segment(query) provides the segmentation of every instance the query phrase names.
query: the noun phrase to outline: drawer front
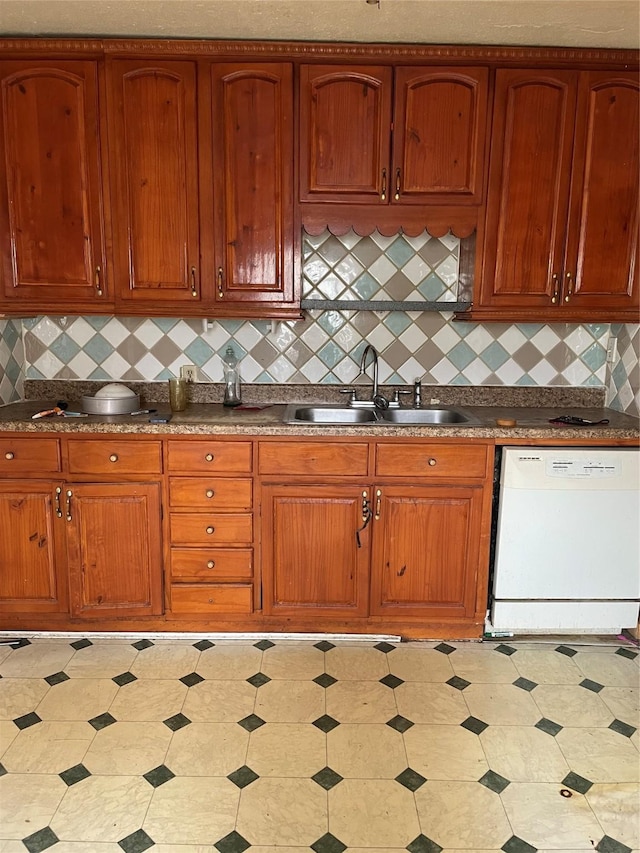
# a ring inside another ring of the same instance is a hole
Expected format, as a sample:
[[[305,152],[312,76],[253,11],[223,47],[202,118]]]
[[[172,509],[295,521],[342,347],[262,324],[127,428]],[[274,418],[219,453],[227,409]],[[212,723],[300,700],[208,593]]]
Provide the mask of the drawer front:
[[[172,586],[171,595],[172,604],[171,609],[173,614],[239,613],[248,614],[253,612],[253,592],[251,584],[226,584],[188,585]]]
[[[483,478],[486,474],[488,447],[484,445],[467,445],[430,443],[409,444],[378,444],[376,448],[376,475],[388,477],[411,478],[434,477],[459,478]]]
[[[252,480],[248,479],[200,478],[193,478],[171,477],[169,485],[170,505],[174,507],[186,507],[203,508],[221,511],[229,509],[252,509]]]
[[[74,439],[68,442],[69,472],[76,474],[116,474],[120,473],[143,474],[158,474],[162,472],[162,445],[160,441],[128,441],[107,439],[94,441]]]
[[[368,470],[368,445],[364,443],[336,443],[328,442],[264,442],[259,445],[259,470],[261,475],[283,474],[298,475],[334,475],[357,476],[366,475]]]
[[[223,579],[250,580],[253,575],[253,551],[249,549],[222,548],[200,549],[172,548],[171,553],[171,577],[174,582],[208,582]]]
[[[237,473],[250,473],[252,469],[252,446],[250,442],[193,441],[194,442],[172,440],[168,441],[168,470],[172,472],[202,474],[222,472]]]
[[[12,475],[33,473],[39,475],[48,472],[57,472],[61,470],[60,448],[58,439],[53,438],[1,437],[0,442],[0,474]]]
[[[182,514],[173,513],[170,518],[171,540],[172,545],[181,544],[200,546],[206,547],[215,545],[220,542],[228,544],[250,544],[252,540],[252,516],[247,514],[186,513]]]

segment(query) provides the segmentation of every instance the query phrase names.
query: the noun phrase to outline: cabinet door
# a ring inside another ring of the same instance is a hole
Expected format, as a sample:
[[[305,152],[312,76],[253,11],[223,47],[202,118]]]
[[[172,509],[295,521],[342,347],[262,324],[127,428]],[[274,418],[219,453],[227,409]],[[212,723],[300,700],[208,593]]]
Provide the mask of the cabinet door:
[[[212,64],[211,69],[212,94],[208,117],[212,142],[203,146],[212,151],[211,170],[214,204],[213,219],[214,240],[215,246],[214,270],[216,311],[220,314],[237,307],[268,317],[269,310],[288,305],[295,307],[294,271],[294,248],[297,244],[293,232],[293,118],[292,67],[287,63],[261,64]]]
[[[638,190],[640,182],[638,129],[640,125],[638,77],[636,73],[584,72],[580,79],[569,237],[564,273],[563,306],[601,309],[601,316],[606,317],[607,310],[626,308],[638,310]]]
[[[53,483],[36,481],[29,482],[23,481],[5,481],[0,484],[0,612],[64,612],[67,608],[67,592],[61,571],[62,563],[59,543],[55,533],[56,524],[61,524],[55,517],[53,496],[55,487]]]
[[[537,307],[551,308],[558,305],[565,241],[574,129],[577,79],[577,72],[509,70],[497,70],[483,269],[479,305],[518,309]]]
[[[127,484],[69,484],[65,486],[64,505],[66,523],[71,605],[73,616],[100,618],[119,616],[157,615],[162,613],[162,559],[160,513],[160,485],[131,483]]]
[[[400,203],[479,204],[482,200],[487,119],[488,70],[484,68],[415,68],[405,67],[396,69],[391,200]]]
[[[377,615],[422,616],[433,618],[469,618],[474,617],[481,532],[482,486],[382,486],[376,488],[376,519],[373,524],[371,613]]]
[[[113,184],[114,270],[117,298],[125,303],[198,303],[200,299],[199,225],[196,66],[194,62],[113,60],[108,65],[109,96],[110,158]]]
[[[388,202],[391,118],[392,69],[378,66],[313,66],[302,66],[300,73],[300,199],[304,201],[322,201],[384,203]]]
[[[296,614],[301,617],[307,615],[366,616],[368,605],[369,527],[356,534],[363,525],[363,490],[355,486],[270,485],[263,488],[263,606],[266,614]]]
[[[6,177],[0,180],[0,236],[2,247],[3,298],[9,302],[22,301],[36,305],[44,310],[49,306],[58,310],[66,304],[75,307],[97,307],[107,300],[104,248],[101,173],[100,169],[97,64],[91,61],[3,61],[0,65],[2,103],[1,107],[0,154]]]

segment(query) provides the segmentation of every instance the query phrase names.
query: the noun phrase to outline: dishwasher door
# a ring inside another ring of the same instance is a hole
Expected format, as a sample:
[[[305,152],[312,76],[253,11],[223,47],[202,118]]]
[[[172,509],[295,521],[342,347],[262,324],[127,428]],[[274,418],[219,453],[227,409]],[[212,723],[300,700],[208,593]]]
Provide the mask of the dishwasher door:
[[[509,448],[504,450],[500,487],[491,620],[492,631],[620,633],[621,628],[636,626],[640,593],[640,537],[638,528],[640,516],[640,453],[636,448],[616,449]]]

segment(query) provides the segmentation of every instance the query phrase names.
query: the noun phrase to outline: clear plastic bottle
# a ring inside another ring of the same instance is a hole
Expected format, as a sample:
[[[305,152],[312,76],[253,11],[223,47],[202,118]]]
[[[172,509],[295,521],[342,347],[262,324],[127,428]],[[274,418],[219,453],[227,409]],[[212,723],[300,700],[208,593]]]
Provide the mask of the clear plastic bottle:
[[[233,407],[241,404],[241,383],[238,365],[238,360],[230,344],[226,349],[225,354],[222,360],[225,387],[223,404],[224,406]]]

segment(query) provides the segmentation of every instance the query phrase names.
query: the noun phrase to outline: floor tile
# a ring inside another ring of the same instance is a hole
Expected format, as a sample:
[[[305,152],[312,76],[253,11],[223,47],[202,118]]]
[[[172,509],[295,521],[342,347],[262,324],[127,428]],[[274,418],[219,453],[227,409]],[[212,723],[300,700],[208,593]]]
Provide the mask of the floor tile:
[[[601,700],[608,708],[614,716],[636,726],[640,726],[640,689],[636,688],[618,687],[611,687],[607,685],[598,695]]]
[[[637,782],[640,774],[640,764],[637,751],[629,739],[609,729],[583,728],[585,729],[565,728],[556,736],[556,741],[561,749],[571,770],[593,782]]]
[[[100,678],[111,678],[130,669],[139,652],[129,644],[113,644],[95,643],[90,646],[77,651],[63,669],[71,677]]]
[[[219,680],[207,680],[189,689],[184,703],[183,712],[194,722],[236,722],[252,713],[254,708],[257,689],[245,681]]]
[[[119,721],[161,721],[170,717],[181,711],[187,694],[188,688],[177,679],[140,679],[121,686],[109,708],[110,713]]]
[[[445,682],[455,674],[448,656],[443,655],[431,648],[416,648],[406,645],[397,648],[387,656],[389,668],[391,672],[407,681]]]
[[[312,724],[270,723],[251,733],[247,753],[246,764],[260,776],[297,777],[309,778],[327,765],[326,735]]]
[[[236,828],[238,832],[252,844],[251,853],[254,846],[285,845],[308,847],[327,832],[327,792],[309,779],[261,778],[241,791]]]
[[[421,832],[413,794],[405,788],[394,781],[363,779],[345,779],[340,785],[328,792],[329,812],[329,831],[350,848],[364,847],[405,848]]]
[[[407,758],[402,734],[386,725],[374,724],[366,725],[344,724],[327,733],[327,765],[346,778],[393,779],[407,767]]]
[[[445,726],[415,725],[404,734],[404,738],[409,766],[430,780],[434,779],[443,780],[472,781],[477,782],[489,769],[485,754],[478,736],[459,726]]]
[[[606,655],[599,653],[580,652],[575,658],[575,662],[586,678],[615,687],[629,687],[637,689],[640,685],[640,671],[635,660],[630,660],[614,653]]]
[[[146,773],[163,762],[172,737],[172,731],[160,722],[117,722],[97,732],[82,762],[92,774],[131,776]]]
[[[37,725],[21,731],[3,757],[2,762],[7,771],[14,773],[38,773],[57,774],[81,762],[96,734],[95,730],[87,722],[45,721]]]
[[[103,842],[81,842],[59,841],[55,846],[51,848],[51,853],[122,853],[122,849],[117,843]],[[157,848],[153,848],[153,853],[157,853]],[[0,845],[0,853],[4,850]],[[24,853],[24,846],[21,852]]]
[[[13,742],[19,733],[19,730],[12,721],[0,719],[0,759],[1,759]]]
[[[373,681],[339,681],[325,691],[326,699],[326,712],[343,723],[378,723],[383,724],[398,713],[394,691],[381,683]]]
[[[235,644],[223,645],[218,644],[212,648],[206,650],[201,653],[195,671],[207,679],[245,679],[260,671],[263,652],[253,645]]]
[[[120,688],[109,679],[72,679],[49,688],[47,693],[37,707],[37,713],[44,720],[76,720],[87,721],[107,711]]]
[[[543,716],[556,722],[563,726],[578,727],[605,727],[610,724],[614,716],[603,700],[600,694],[595,694],[577,685],[555,685],[541,684],[535,690],[534,699]]]
[[[640,786],[636,784],[595,784],[585,795],[589,804],[606,834],[633,849],[640,849]]]
[[[258,689],[254,709],[255,713],[267,722],[311,722],[325,712],[325,690],[319,685],[311,681],[274,679]]]
[[[472,684],[464,690],[463,696],[471,714],[476,717],[491,725],[534,725],[540,717],[540,713],[530,693],[510,684]]]
[[[215,840],[222,838],[234,829],[240,793],[239,789],[225,778],[177,777],[154,790],[142,827],[156,843],[175,844],[210,844]]]
[[[138,678],[169,679],[174,678],[178,679],[195,670],[201,654],[197,649],[190,645],[157,644],[143,650],[138,653],[133,663],[127,668]]]
[[[356,681],[371,680],[377,681],[389,672],[389,666],[386,654],[372,648],[359,645],[350,646],[344,645],[328,651],[325,655],[325,671],[339,680],[352,680]]]
[[[41,678],[64,669],[76,652],[68,643],[47,643],[31,644],[15,650],[0,663],[0,674],[4,678],[12,677],[25,678]]]
[[[9,839],[21,839],[28,836],[39,828],[49,825],[54,814],[67,790],[67,786],[57,775],[35,774],[8,774],[0,777],[0,825],[2,837]]]
[[[271,648],[266,650],[263,655],[261,667],[262,671],[271,678],[276,679],[294,680],[303,679],[312,679],[324,671],[324,653],[310,644],[302,644],[283,642],[279,642]]]
[[[44,696],[50,689],[49,685],[43,680],[39,679],[7,678],[2,677],[0,681],[0,719],[7,720],[12,720],[18,717],[31,712],[37,707]]]
[[[510,781],[559,782],[566,776],[570,769],[554,738],[533,727],[511,726],[491,726],[479,735],[490,768]]]
[[[455,654],[450,657],[450,662],[455,674],[473,683],[513,683],[518,677],[519,673],[514,664],[512,658],[487,649],[477,648],[457,649]]]
[[[416,723],[445,724],[455,724],[460,723],[470,715],[462,692],[446,684],[419,682],[406,682],[395,689],[394,693],[399,713]]]
[[[173,734],[164,762],[176,776],[225,776],[245,764],[250,734],[234,723],[193,723]]]
[[[512,660],[520,675],[539,684],[577,684],[585,677],[575,662],[575,658],[570,658],[553,650],[536,650],[519,650]]]

